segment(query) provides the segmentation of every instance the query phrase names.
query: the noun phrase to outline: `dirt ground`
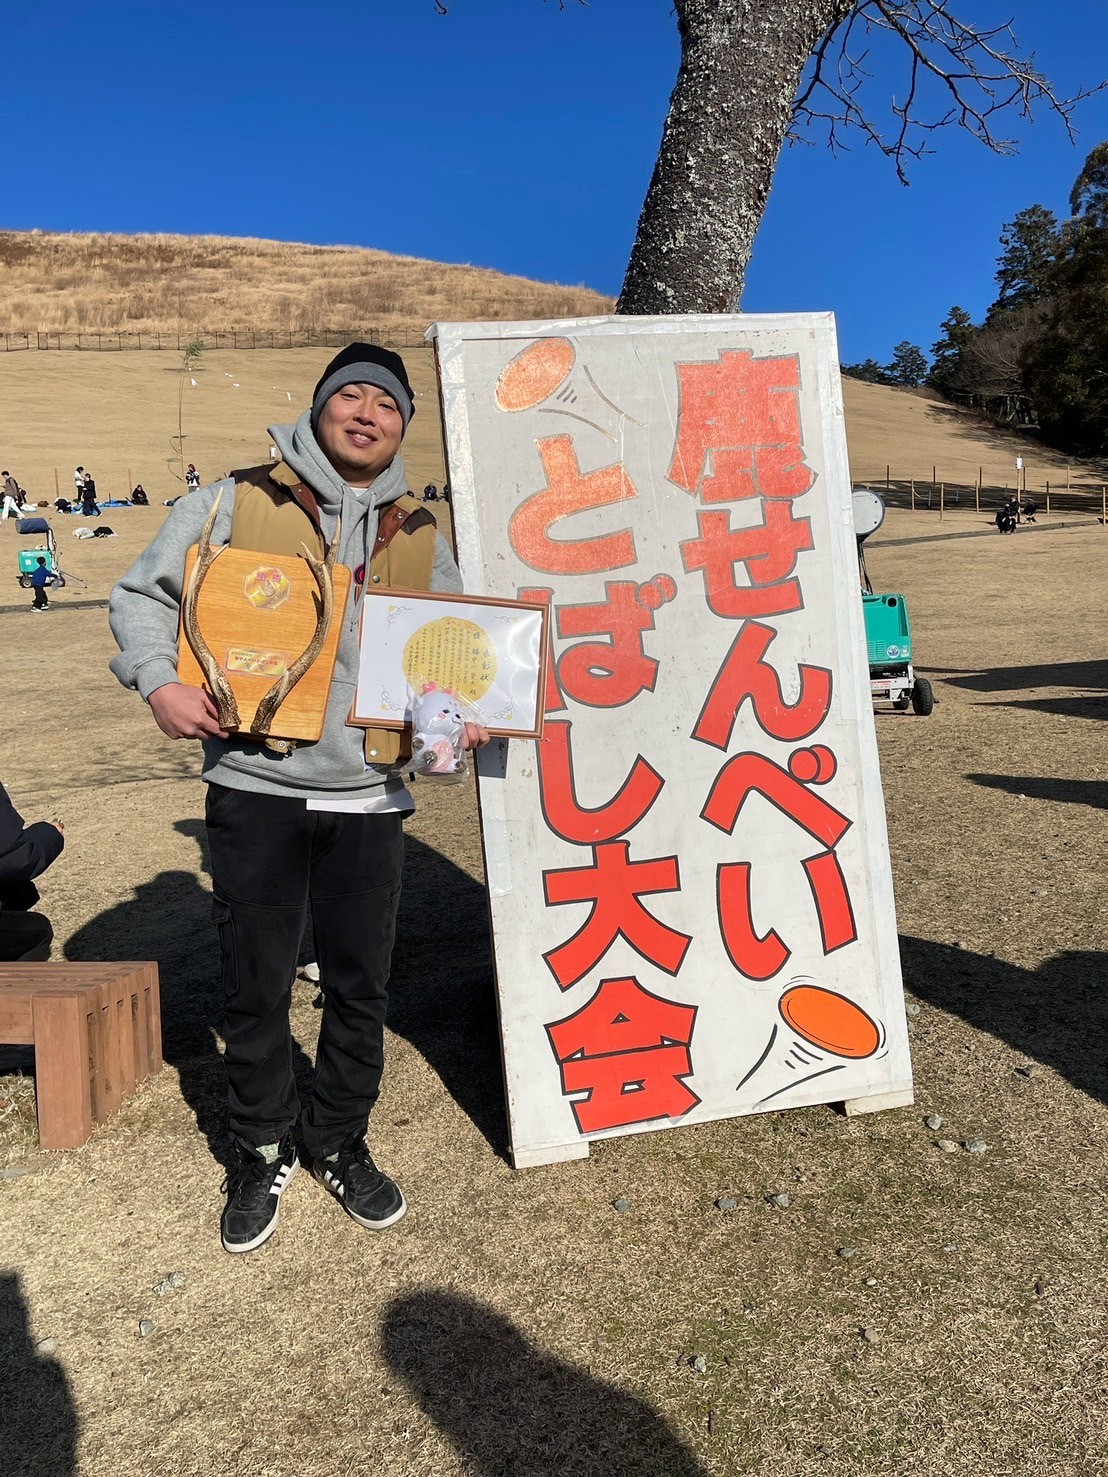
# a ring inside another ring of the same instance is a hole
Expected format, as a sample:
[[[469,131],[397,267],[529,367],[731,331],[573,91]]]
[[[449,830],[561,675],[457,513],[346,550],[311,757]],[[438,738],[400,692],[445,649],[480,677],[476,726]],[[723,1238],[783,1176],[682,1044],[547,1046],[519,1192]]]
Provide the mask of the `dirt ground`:
[[[468,788],[425,794],[410,829],[384,1098],[374,1121],[373,1150],[404,1186],[412,1213],[387,1236],[361,1232],[306,1175],[284,1197],[281,1231],[259,1254],[231,1260],[217,1242],[224,1158],[215,967],[195,752],[160,737],[141,703],[106,672],[113,647],[100,600],[163,515],[160,508],[119,515],[120,538],[82,544],[61,532],[63,561],[88,583],[61,591],[49,616],[32,616],[13,580],[0,617],[5,680],[0,774],[26,818],[61,816],[68,847],[42,886],[61,958],[156,958],[161,966],[167,1067],[79,1152],[40,1154],[27,1127],[27,1087],[13,1074],[0,1087],[0,1452],[5,1473],[126,1477],[243,1473],[265,1477],[650,1474],[659,1477],[820,1474],[836,1477],[1093,1477],[1108,1472],[1106,1320],[1108,1054],[1102,861],[1107,792],[1106,529],[1071,516],[1002,538],[966,509],[945,520],[893,510],[868,559],[875,585],[908,595],[920,667],[936,684],[935,714],[878,719],[917,1086],[915,1107],[851,1121],[821,1107],[606,1142],[583,1162],[514,1174],[507,1165],[475,797]],[[58,376],[63,422],[85,428],[66,456],[114,475],[112,409],[87,403],[92,382]],[[204,454],[202,471],[265,456],[246,423]],[[416,416],[415,481],[442,480],[428,417]],[[319,1020],[308,985],[298,991],[293,1025],[307,1065]],[[0,572],[14,573],[15,528],[0,524]],[[985,1140],[985,1155],[939,1151],[941,1138]],[[297,369],[296,400],[319,372],[318,354]],[[259,376],[259,403],[279,381],[275,364]],[[185,1283],[161,1296],[153,1289],[175,1270]]]

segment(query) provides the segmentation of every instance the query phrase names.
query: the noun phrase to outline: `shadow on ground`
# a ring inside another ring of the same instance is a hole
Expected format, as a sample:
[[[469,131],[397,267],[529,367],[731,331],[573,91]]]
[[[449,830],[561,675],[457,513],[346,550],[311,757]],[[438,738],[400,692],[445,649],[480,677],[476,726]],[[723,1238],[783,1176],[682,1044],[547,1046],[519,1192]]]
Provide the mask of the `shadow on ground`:
[[[1089,806],[1093,808],[1108,809],[1108,780],[1075,780],[1040,777],[977,773],[972,773],[965,776],[973,783],[986,788],[992,788],[1023,797]]]
[[[78,1425],[77,1414],[66,1373],[53,1355],[39,1350],[31,1338],[29,1313],[17,1275],[3,1272],[0,1276],[0,1424],[0,1452],[6,1477],[71,1477],[76,1472],[75,1453]]]
[[[387,1026],[407,1039],[424,1056],[497,1153],[506,1154],[507,1137],[484,887],[432,848],[408,836]],[[211,918],[211,893],[190,870],[166,870],[136,889],[133,897],[104,911],[77,930],[63,946],[67,960],[156,960],[160,969],[164,1059],[178,1069],[182,1092],[216,1160],[230,1167],[231,1147],[226,1127],[225,1080],[216,1038],[223,1017],[217,945]],[[309,1094],[313,1063],[294,1040],[294,1067],[302,1103]],[[203,821],[178,820],[176,830],[197,840],[203,873],[209,872]],[[310,942],[302,951],[302,959],[311,958]]]
[[[1108,992],[1104,988],[1106,956],[1103,952],[1068,951],[1044,962],[1032,972],[995,958],[902,934],[900,942],[906,984],[916,996],[1007,1043],[1025,1059],[1045,1064],[1092,1097],[1108,1104]],[[1049,897],[1034,900],[1041,906],[1050,907]]]
[[[65,943],[64,953],[68,960],[154,960],[159,966],[164,1059],[178,1070],[182,1092],[215,1158],[226,1167],[232,1162],[226,1124],[223,1069],[216,1042],[222,1011],[215,930],[211,922],[211,895],[190,870],[166,870],[136,888],[132,897],[105,910],[77,929]],[[176,822],[176,830],[195,839],[207,864],[203,822],[191,819]]]
[[[486,888],[437,851],[409,835],[406,839],[405,869],[390,990],[388,1028],[410,1041],[440,1077],[448,1091],[500,1156],[506,1156],[508,1138],[491,951]]]
[[[1045,687],[1076,687],[1108,690],[1108,660],[1097,660],[1003,667],[974,671],[962,669],[929,669],[952,686],[970,691],[985,693],[1013,692]]]
[[[705,1477],[705,1469],[648,1404],[537,1348],[499,1313],[471,1299],[440,1291],[423,1291],[395,1300],[386,1311],[382,1335],[383,1351],[391,1369],[403,1379],[429,1418],[450,1441],[474,1477],[547,1477],[556,1473],[610,1472],[625,1477]]]
[[[1054,693],[1039,697],[1009,697],[1005,700],[982,704],[982,706],[1021,708],[1049,713],[1068,718],[1108,719],[1108,661],[1092,660],[988,669],[975,672],[956,669],[929,669],[930,674],[950,686],[979,694],[1011,694],[1043,688],[1077,688],[1085,691],[1072,694]]]

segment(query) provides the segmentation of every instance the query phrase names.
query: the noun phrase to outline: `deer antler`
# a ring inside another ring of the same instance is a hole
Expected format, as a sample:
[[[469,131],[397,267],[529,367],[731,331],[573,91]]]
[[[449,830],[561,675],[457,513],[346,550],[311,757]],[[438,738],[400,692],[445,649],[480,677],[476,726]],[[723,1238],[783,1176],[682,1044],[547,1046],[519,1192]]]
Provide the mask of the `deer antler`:
[[[189,644],[203,673],[218,710],[220,723],[223,728],[238,728],[240,717],[235,697],[229,680],[210,649],[200,629],[198,618],[198,599],[205,577],[224,546],[212,550],[211,537],[222,497],[221,491],[215,499],[199,539],[196,559],[184,592],[182,606],[184,631]]]
[[[315,632],[309,645],[268,690],[258,704],[250,731],[255,734],[266,735],[281,704],[318,657],[327,638],[334,613],[334,590],[332,573],[339,542],[340,527],[337,523],[333,538],[323,561],[317,558],[305,547],[299,556],[305,560],[315,579],[321,601]]]

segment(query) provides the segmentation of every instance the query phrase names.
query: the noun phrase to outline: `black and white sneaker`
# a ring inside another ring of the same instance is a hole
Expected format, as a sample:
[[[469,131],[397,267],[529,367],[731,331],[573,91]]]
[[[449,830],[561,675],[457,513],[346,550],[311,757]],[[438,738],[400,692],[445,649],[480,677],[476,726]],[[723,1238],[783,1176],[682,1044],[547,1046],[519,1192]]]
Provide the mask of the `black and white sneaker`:
[[[312,1160],[311,1172],[337,1200],[357,1223],[369,1229],[384,1230],[397,1222],[405,1215],[407,1207],[402,1193],[394,1181],[377,1168],[367,1149],[366,1143],[362,1140],[350,1148],[331,1158]]]
[[[300,1167],[292,1136],[288,1134],[278,1147],[277,1157],[270,1162],[264,1156],[239,1147],[237,1161],[224,1183],[229,1197],[221,1219],[221,1238],[224,1249],[231,1254],[248,1252],[262,1246],[279,1226],[279,1198]]]

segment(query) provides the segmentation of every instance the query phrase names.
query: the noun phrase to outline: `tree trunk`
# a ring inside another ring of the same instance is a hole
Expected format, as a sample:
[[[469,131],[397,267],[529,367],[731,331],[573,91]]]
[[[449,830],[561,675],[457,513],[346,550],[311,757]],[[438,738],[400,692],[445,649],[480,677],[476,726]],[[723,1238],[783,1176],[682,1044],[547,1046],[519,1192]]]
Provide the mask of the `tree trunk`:
[[[682,59],[652,180],[645,200],[617,311],[628,314],[738,311],[746,269],[805,64],[827,30],[855,7],[851,0],[674,0],[682,45]]]

